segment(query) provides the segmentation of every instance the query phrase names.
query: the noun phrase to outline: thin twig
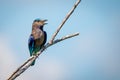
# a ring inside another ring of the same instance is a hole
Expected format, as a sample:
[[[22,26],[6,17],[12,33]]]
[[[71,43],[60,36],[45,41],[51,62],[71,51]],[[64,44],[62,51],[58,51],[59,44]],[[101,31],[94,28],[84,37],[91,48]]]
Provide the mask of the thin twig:
[[[75,36],[79,35],[79,33],[75,33],[75,34],[68,35],[59,39],[58,39],[52,42],[54,43],[51,44],[47,43],[36,55],[31,57],[22,65],[7,79],[10,80],[14,80],[16,78],[26,70],[30,67],[32,62],[37,59],[37,58],[44,50],[53,45],[61,41],[65,40],[69,38],[75,37]]]
[[[76,7],[77,7],[81,0],[77,0],[77,1],[72,8],[68,13],[65,18],[64,18],[62,22],[59,26],[56,31],[53,35],[49,43],[52,44],[53,41],[60,30],[64,24],[68,19],[74,11]]]
[[[61,41],[65,40],[69,38],[75,37],[76,36],[80,34],[78,33],[73,33],[75,34],[67,35],[65,36],[60,39],[55,40],[52,45]]]

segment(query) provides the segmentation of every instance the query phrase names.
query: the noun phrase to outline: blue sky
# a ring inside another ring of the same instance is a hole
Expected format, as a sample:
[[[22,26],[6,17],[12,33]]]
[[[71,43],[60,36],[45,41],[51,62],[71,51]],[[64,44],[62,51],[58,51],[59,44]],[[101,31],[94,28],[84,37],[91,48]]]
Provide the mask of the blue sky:
[[[39,79],[46,80],[120,80],[120,43],[120,4],[120,0],[83,0],[76,9],[75,11],[63,27],[59,34],[58,34],[56,38],[59,38],[68,34],[71,34],[76,32],[80,32],[79,36],[66,40],[48,48],[37,60],[35,66],[30,68],[19,77],[15,80],[41,80]],[[4,80],[18,67],[25,61],[29,58],[28,44],[28,39],[31,32],[31,27],[32,23],[35,18],[48,19],[48,24],[44,28],[48,34],[48,42],[52,35],[65,16],[71,8],[76,1],[77,0],[1,0],[0,3],[0,79]]]

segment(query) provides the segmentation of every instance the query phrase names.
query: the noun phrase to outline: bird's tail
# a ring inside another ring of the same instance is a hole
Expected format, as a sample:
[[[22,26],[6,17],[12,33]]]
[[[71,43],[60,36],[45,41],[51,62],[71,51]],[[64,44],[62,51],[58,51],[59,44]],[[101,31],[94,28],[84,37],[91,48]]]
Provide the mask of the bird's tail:
[[[35,59],[31,64],[32,67],[35,63]]]

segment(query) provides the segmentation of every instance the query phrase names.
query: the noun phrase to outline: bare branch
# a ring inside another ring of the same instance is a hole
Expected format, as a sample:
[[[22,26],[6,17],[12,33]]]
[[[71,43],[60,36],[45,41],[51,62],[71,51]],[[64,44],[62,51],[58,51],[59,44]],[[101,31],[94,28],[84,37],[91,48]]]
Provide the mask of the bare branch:
[[[74,11],[80,2],[82,0],[77,0],[77,1],[72,8],[68,13],[65,18],[64,18],[62,22],[59,26],[55,33],[53,35],[49,43],[52,44],[53,41],[60,30],[64,24],[68,19]]]
[[[78,33],[73,33],[75,34],[67,35],[66,36],[61,38],[62,39],[58,39],[54,41],[53,40],[53,44],[57,43],[64,40],[74,37],[80,34]]]
[[[22,65],[7,79],[9,80],[13,80],[21,74],[30,67],[32,62],[37,59],[37,58],[44,50],[53,45],[61,41],[74,37],[78,35],[79,35],[79,33],[75,33],[75,34],[68,35],[59,39],[58,39],[52,42],[54,43],[51,44],[47,43],[36,55],[31,57]]]

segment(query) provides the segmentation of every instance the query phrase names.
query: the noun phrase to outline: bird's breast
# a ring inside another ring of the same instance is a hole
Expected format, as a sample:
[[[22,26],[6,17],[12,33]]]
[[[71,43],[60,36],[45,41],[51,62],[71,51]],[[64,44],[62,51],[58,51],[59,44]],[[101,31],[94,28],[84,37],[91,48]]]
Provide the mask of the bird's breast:
[[[43,44],[44,40],[44,33],[40,38],[36,39],[35,40],[35,46],[38,47],[36,46],[41,46]]]
[[[34,29],[36,30],[32,30],[32,34],[35,40],[35,47],[38,47],[42,45],[44,41],[45,37],[44,36],[44,32],[43,31],[39,29]]]

